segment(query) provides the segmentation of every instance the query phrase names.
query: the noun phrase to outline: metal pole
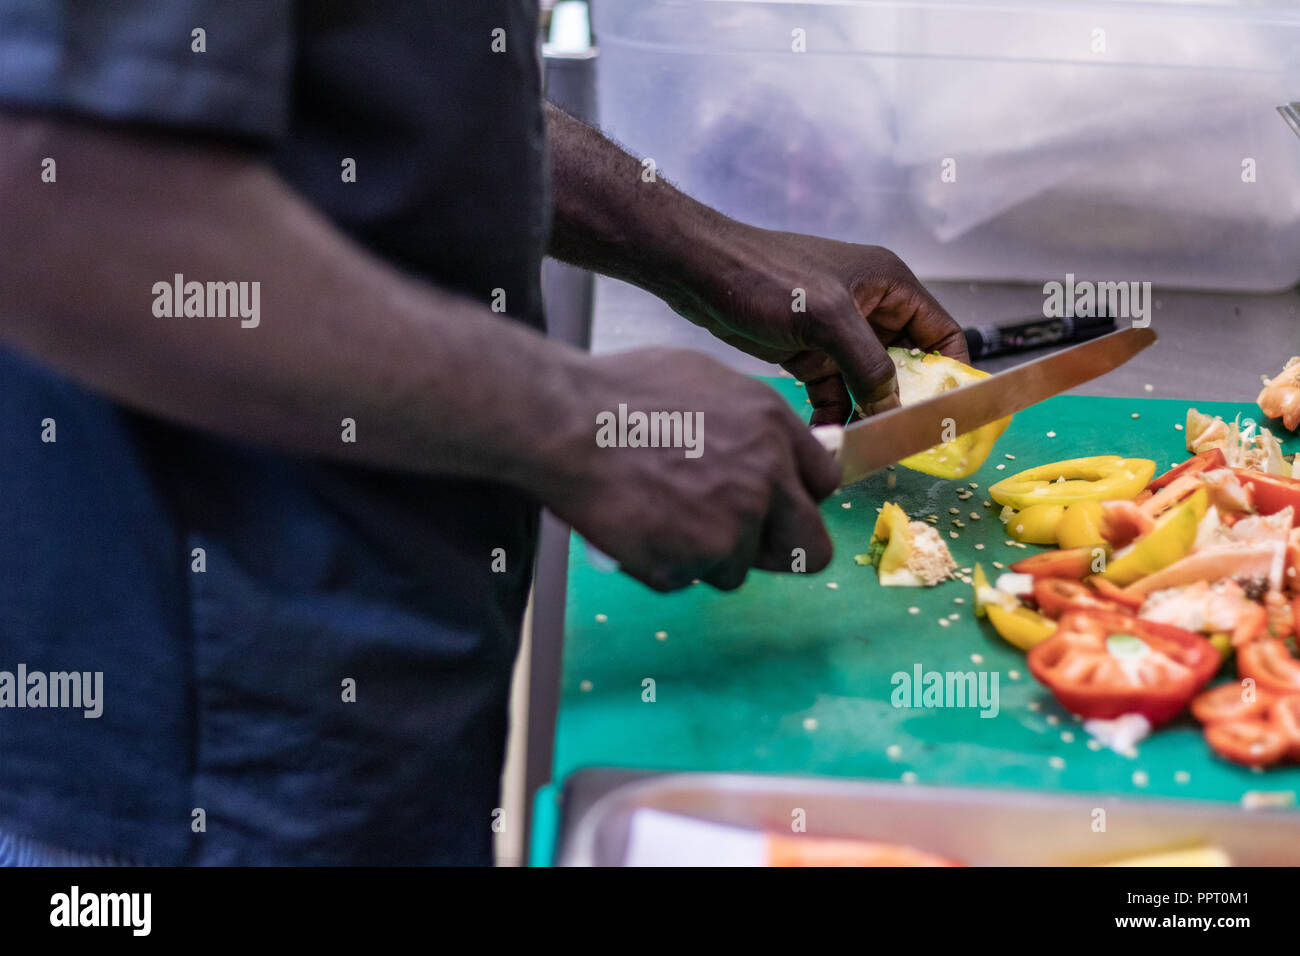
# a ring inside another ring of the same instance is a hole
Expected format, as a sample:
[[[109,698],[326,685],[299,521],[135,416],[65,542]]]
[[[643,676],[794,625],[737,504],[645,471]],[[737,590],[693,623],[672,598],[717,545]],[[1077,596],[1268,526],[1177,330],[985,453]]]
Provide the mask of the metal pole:
[[[551,781],[560,689],[567,582],[570,528],[549,512],[543,511],[534,579],[532,628],[528,683],[528,716],[524,779],[524,812],[523,851],[526,860],[530,852],[534,803],[538,790]],[[542,282],[549,336],[585,350],[590,347],[594,280],[591,273],[548,258],[543,265]],[[580,120],[593,123],[596,109],[594,47],[578,53],[561,54],[544,49],[544,81],[547,99]]]

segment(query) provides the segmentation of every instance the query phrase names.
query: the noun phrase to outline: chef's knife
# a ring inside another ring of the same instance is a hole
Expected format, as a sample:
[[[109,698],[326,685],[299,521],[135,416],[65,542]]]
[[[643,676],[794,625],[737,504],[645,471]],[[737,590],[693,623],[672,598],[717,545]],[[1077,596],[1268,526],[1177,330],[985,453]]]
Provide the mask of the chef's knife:
[[[1111,371],[1157,340],[1155,334],[1148,328],[1129,328],[1065,349],[911,405],[886,412],[846,426],[821,426],[813,432],[840,461],[843,485],[855,482],[893,463],[999,419]]]

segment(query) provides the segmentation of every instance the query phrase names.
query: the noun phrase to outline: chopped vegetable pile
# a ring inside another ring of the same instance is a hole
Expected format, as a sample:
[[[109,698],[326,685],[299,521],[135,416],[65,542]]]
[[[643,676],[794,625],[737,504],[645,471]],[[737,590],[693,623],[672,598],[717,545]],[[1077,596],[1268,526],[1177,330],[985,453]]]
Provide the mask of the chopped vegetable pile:
[[[1269,430],[1188,411],[1185,432],[1191,458],[1155,479],[1151,460],[1114,457],[1082,458],[1034,467],[996,483],[988,493],[1001,506],[1008,535],[1018,541],[1054,545],[1060,549],[1024,558],[992,584],[978,563],[972,575],[975,615],[987,618],[1002,638],[1028,652],[1028,668],[1066,708],[1088,721],[1109,721],[1137,714],[1155,727],[1190,709],[1212,750],[1227,760],[1257,768],[1300,759],[1300,664],[1294,642],[1300,611],[1300,455],[1288,461]],[[1267,408],[1261,393],[1261,407],[1295,427],[1288,415],[1300,415],[1300,401],[1283,396]],[[1232,657],[1238,680],[1203,690]],[[1300,372],[1300,360],[1293,359],[1286,368]]]

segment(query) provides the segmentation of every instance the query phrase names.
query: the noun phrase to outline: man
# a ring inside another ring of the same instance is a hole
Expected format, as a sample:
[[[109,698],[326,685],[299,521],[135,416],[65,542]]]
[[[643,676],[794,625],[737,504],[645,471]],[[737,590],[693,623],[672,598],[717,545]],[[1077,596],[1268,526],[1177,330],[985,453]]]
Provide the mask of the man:
[[[665,591],[697,579],[736,588],[751,567],[788,571],[796,547],[818,571],[832,552],[816,506],[837,484],[833,463],[774,392],[695,353],[659,349],[593,358],[543,338],[538,272],[543,252],[643,286],[730,344],[781,364],[807,383],[816,422],[845,422],[855,399],[868,413],[897,403],[887,342],[964,354],[960,331],[896,257],[882,249],[747,228],[642,175],[639,162],[540,100],[535,6],[523,0],[458,4],[230,2],[71,4],[0,0],[0,417],[5,525],[0,540],[0,670],[103,675],[99,717],[71,707],[0,706],[0,828],[12,859],[101,859],[171,864],[488,862],[509,685],[540,503],[548,506],[640,580]],[[678,449],[597,447],[596,416],[618,408],[704,413],[705,454],[691,460]]]

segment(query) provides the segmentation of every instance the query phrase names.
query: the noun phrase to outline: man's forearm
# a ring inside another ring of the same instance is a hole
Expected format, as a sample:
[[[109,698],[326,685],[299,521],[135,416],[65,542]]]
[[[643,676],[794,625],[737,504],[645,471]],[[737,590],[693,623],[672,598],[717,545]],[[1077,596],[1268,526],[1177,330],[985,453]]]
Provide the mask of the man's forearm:
[[[759,358],[776,363],[807,384],[813,424],[842,424],[854,410],[871,415],[899,404],[896,372],[885,346],[896,345],[941,351],[963,361],[968,358],[961,329],[895,254],[885,248],[748,226],[713,211],[676,190],[656,173],[590,128],[548,104],[547,116],[554,195],[553,254],[566,261],[632,282],[665,299],[679,313],[723,341]]]
[[[478,305],[402,275],[351,243],[263,166],[237,154],[55,121],[0,115],[0,204],[6,219],[0,233],[0,339],[99,392],[163,418],[299,453],[424,473],[488,476],[540,490],[563,480],[561,443],[574,439],[558,429],[582,356]],[[190,280],[260,282],[260,325],[245,329],[237,318],[155,317],[153,285],[178,273]],[[41,157],[60,157],[58,183],[40,182]],[[355,419],[355,442],[342,441],[344,418]]]
[[[554,204],[554,215],[549,252],[558,259],[636,284],[665,299],[679,311],[690,313],[701,309],[698,299],[704,287],[724,284],[744,268],[746,251],[739,235],[747,228],[689,197],[598,132],[548,103],[546,109]]]

